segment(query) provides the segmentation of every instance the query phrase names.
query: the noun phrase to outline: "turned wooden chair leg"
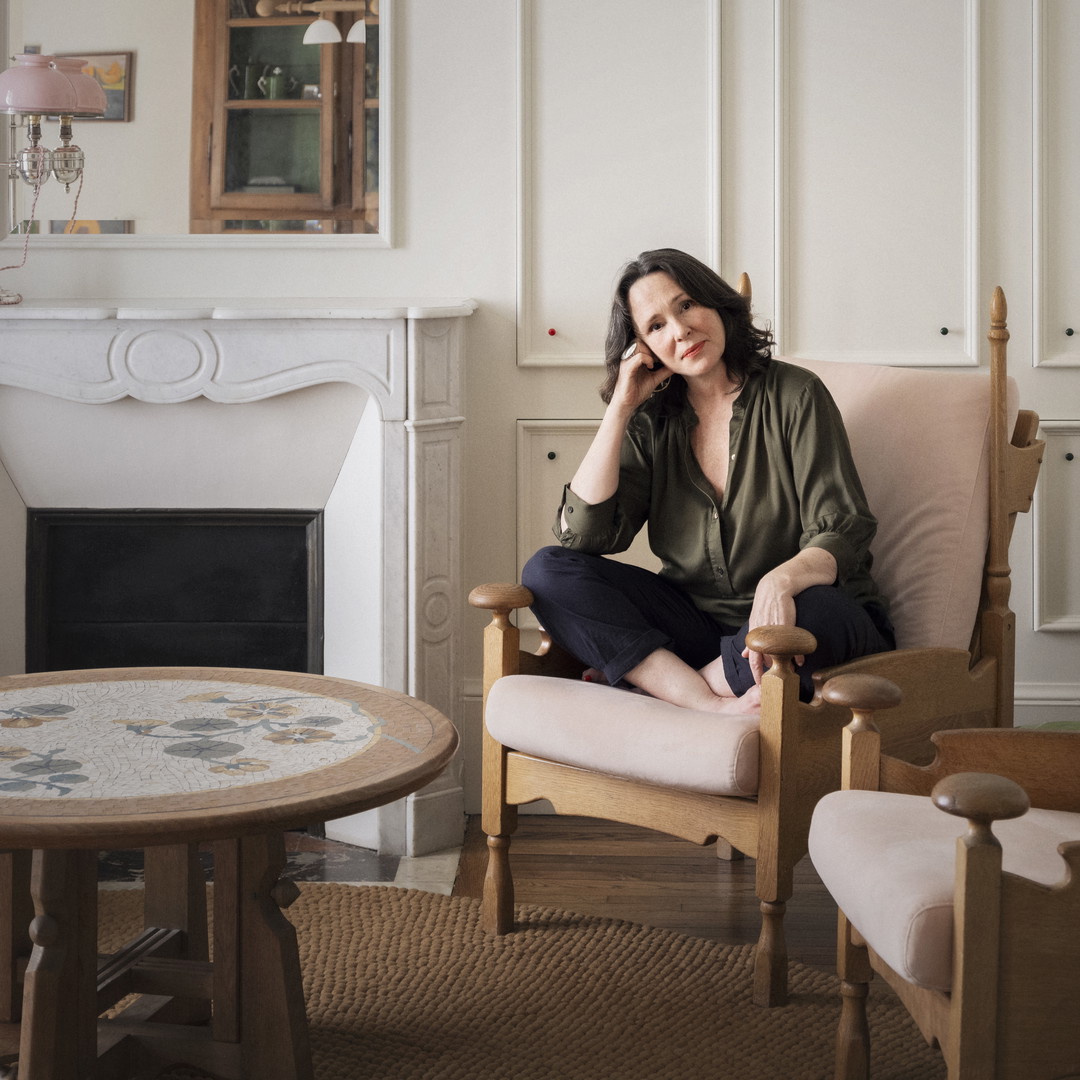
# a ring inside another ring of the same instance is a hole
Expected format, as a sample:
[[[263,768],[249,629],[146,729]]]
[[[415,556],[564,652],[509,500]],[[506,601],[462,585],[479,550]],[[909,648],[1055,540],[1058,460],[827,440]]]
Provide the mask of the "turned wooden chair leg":
[[[785,1005],[788,999],[787,986],[788,959],[783,924],[786,907],[786,901],[761,901],[762,925],[756,952],[753,981],[753,1002],[759,1006],[772,1007]]]
[[[835,1080],[867,1080],[869,1073],[869,1031],[866,1009],[869,988],[868,983],[841,981],[842,1006],[836,1041],[836,1055]]]
[[[872,970],[866,948],[842,911],[838,913],[838,949],[837,964],[841,985],[842,1005],[836,1040],[836,1053],[835,1080],[866,1080],[869,1076],[870,1040],[866,1007]]]
[[[874,975],[866,945],[843,912],[838,912],[836,922],[836,970],[840,978],[840,1022],[836,1032],[836,1080],[865,1080],[870,1074],[870,1030],[866,1018],[866,999],[869,994],[869,983]]]
[[[500,935],[512,931],[514,922],[514,889],[509,860],[510,835],[489,835],[487,839],[488,855],[482,902],[482,926],[486,932]]]

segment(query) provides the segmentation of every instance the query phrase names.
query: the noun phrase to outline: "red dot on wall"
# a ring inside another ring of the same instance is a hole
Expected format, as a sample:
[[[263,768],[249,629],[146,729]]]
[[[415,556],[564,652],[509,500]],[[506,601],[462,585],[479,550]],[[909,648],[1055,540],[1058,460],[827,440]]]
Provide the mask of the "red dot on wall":
[[[554,336],[556,335],[556,331],[554,328],[550,328],[547,332],[549,336]]]

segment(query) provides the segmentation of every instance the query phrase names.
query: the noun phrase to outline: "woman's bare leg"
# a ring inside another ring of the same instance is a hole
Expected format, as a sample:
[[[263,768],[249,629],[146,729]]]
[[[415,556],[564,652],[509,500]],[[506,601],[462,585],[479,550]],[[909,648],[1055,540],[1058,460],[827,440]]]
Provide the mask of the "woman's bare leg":
[[[683,707],[703,711],[748,711],[760,702],[756,686],[741,698],[735,697],[722,673],[722,662],[718,659],[701,672],[695,670],[667,649],[657,649],[625,674],[625,680],[654,697]],[[715,665],[720,664],[722,682],[716,682],[714,673],[711,682],[703,674]]]

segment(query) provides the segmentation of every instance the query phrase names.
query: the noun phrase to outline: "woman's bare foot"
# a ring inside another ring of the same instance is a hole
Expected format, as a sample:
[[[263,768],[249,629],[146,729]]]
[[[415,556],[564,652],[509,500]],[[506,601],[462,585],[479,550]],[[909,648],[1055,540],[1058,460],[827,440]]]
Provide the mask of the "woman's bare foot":
[[[756,713],[760,711],[761,699],[760,686],[756,684],[750,687],[741,697],[724,699],[728,704],[721,711],[738,714]]]
[[[701,675],[667,649],[658,649],[625,674],[625,680],[648,695],[679,706],[697,711],[720,712],[729,711],[735,702],[730,690],[724,695],[717,694]]]

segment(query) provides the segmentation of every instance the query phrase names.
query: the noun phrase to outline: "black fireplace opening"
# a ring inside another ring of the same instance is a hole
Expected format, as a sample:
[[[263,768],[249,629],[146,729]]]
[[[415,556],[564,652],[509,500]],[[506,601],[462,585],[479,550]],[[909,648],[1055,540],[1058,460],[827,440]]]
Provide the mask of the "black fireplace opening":
[[[247,667],[319,673],[323,671],[322,512],[306,510],[74,510],[29,509],[27,529],[27,630],[26,665],[29,672],[101,667],[156,666],[204,666]]]

